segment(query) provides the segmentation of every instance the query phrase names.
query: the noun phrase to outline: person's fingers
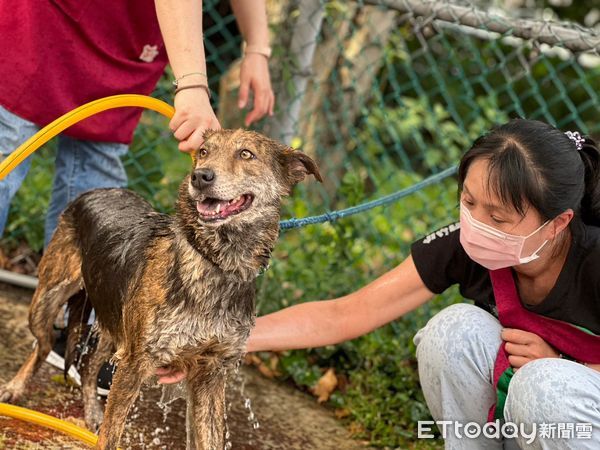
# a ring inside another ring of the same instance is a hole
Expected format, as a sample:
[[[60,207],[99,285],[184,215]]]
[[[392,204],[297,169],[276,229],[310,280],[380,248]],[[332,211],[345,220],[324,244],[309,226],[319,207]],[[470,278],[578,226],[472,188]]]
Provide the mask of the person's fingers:
[[[172,372],[173,372],[173,368],[169,367],[159,367],[155,370],[155,374],[158,376],[169,374]]]
[[[269,110],[270,95],[270,91],[262,89],[255,92],[255,98],[254,107],[252,111],[246,116],[245,123],[247,127],[254,122],[259,120],[267,114]]]
[[[163,384],[167,384],[176,383],[183,380],[186,376],[186,372],[178,370],[170,366],[164,367],[159,367],[155,370],[155,374],[158,378],[159,383]]]
[[[203,127],[199,127],[185,140],[180,142],[178,148],[182,151],[186,152],[190,152],[194,151],[202,146],[204,142],[204,133],[207,129]]]
[[[505,348],[507,352],[511,355],[518,356],[531,356],[530,354],[530,350],[527,345],[516,344],[511,342],[506,342],[505,344]]]
[[[216,130],[221,129],[220,123],[215,117],[213,120],[207,123],[207,125],[198,126],[192,133],[188,138],[181,141],[178,146],[179,150],[184,151],[182,152],[190,153],[198,149],[203,145],[204,141],[204,135],[207,130]]]
[[[183,372],[169,372],[168,374],[162,375],[158,377],[158,382],[161,384],[170,384],[177,383],[185,379],[187,375]]]
[[[185,120],[184,116],[176,113],[178,112],[175,112],[174,116],[172,118],[169,123],[169,129],[173,132],[178,129]]]
[[[501,333],[501,338],[506,341],[518,344],[531,344],[537,341],[537,335],[522,330],[516,329],[504,328]]]
[[[248,103],[248,99],[250,90],[250,81],[247,77],[243,77],[240,81],[240,86],[238,100],[238,108],[242,109],[245,108]]]
[[[250,112],[247,115],[244,122],[246,127],[249,127],[253,122],[257,120],[257,114],[255,109]]]
[[[177,383],[185,379],[186,377],[184,373],[179,372],[172,375],[164,376],[158,378],[158,382],[161,384],[172,384]]]
[[[178,145],[179,150],[183,152],[190,153],[196,150],[202,146],[204,141],[204,133],[208,130],[217,130],[221,128],[220,124],[214,115],[213,117],[206,120],[201,120],[198,124],[194,125],[191,121],[185,123],[180,127],[182,130],[180,134],[178,129],[175,136],[180,141]],[[184,136],[183,139],[179,137]]]
[[[188,121],[183,122],[179,127],[174,130],[173,134],[176,139],[180,141],[187,139],[195,130],[196,128],[192,122],[188,120]]]
[[[275,96],[273,92],[271,91],[270,101],[269,108],[269,116],[273,116],[274,112],[275,102]]]
[[[530,359],[522,356],[516,356],[510,355],[508,358],[510,365],[514,368],[519,368],[521,367],[525,364],[530,361]]]

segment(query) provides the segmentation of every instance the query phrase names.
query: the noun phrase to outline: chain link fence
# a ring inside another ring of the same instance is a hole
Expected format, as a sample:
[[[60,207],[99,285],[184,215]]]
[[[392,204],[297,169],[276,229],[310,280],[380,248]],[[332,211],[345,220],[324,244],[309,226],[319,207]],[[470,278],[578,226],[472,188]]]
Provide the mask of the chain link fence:
[[[376,0],[355,2],[309,0],[268,3],[273,36],[272,76],[277,95],[277,117],[264,121],[260,129],[317,157],[327,180],[324,185],[303,188],[300,194],[308,200],[302,213],[319,214],[385,195],[455,164],[470,142],[490,126],[511,117],[533,118],[592,135],[600,131],[600,122],[596,120],[599,104],[600,38],[596,29],[554,20],[515,17],[500,9],[483,9],[491,3],[402,0]],[[146,112],[126,161],[131,188],[143,193],[164,210],[170,210],[175,186],[187,168],[186,156],[178,155],[164,119]],[[210,78],[222,124],[227,127],[241,126],[241,116],[235,105],[241,39],[227,2],[205,1],[205,37]],[[53,171],[52,145],[38,153],[32,172],[13,206],[7,234],[10,240],[27,239],[36,250],[41,246],[41,229]],[[170,78],[167,74],[153,95],[171,103]],[[347,183],[354,184],[355,196],[343,194]]]

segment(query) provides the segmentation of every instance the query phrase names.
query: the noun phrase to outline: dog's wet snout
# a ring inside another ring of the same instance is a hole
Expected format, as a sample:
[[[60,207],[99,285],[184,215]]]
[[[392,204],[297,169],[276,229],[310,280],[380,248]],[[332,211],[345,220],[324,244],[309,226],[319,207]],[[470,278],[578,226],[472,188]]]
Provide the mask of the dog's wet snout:
[[[201,168],[194,171],[191,176],[191,183],[194,188],[201,189],[207,187],[213,184],[215,180],[216,176],[215,172],[209,168]]]

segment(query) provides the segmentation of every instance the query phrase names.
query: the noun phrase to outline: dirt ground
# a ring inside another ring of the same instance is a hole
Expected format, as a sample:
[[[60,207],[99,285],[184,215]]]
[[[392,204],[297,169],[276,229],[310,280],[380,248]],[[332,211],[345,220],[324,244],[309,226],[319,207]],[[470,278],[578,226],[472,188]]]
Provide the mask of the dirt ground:
[[[264,378],[254,369],[243,367],[238,381],[229,390],[228,397],[231,407],[227,423],[231,436],[232,450],[279,449],[292,450],[296,449],[343,450],[366,449],[364,443],[352,440],[346,430],[333,416],[331,412],[318,405],[314,399],[285,384]],[[121,449],[161,449],[170,450],[185,449],[185,404],[181,398],[170,404],[171,410],[165,417],[158,405],[163,389],[158,386],[146,386],[129,417],[121,444]],[[16,372],[31,350],[33,339],[27,326],[27,311],[32,292],[0,283],[0,384],[8,381]],[[65,382],[60,371],[45,363],[25,398],[20,402],[20,406],[36,410],[83,426],[83,408],[78,387]],[[30,450],[37,449],[83,449],[87,446],[55,432],[17,420],[0,416],[0,449]],[[251,399],[251,409],[259,422],[259,428],[254,430],[244,398]],[[240,393],[241,380],[245,380],[244,394]]]

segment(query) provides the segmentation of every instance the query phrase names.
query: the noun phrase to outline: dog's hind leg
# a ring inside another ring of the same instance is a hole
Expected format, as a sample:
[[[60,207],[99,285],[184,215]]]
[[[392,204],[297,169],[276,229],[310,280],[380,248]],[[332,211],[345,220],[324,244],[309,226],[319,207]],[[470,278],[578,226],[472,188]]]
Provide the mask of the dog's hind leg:
[[[97,379],[99,371],[103,364],[111,358],[112,354],[112,342],[107,332],[99,329],[98,336],[98,340],[95,349],[90,349],[83,359],[80,372],[81,374],[85,421],[88,428],[94,432],[98,431],[103,419],[103,407],[97,395]]]
[[[187,381],[188,385],[187,411],[188,447],[197,450],[218,450],[224,448],[224,427],[226,371],[222,370],[202,371],[190,374]]]
[[[61,222],[62,228],[60,226],[40,263],[39,282],[33,297],[29,312],[29,323],[30,329],[37,341],[32,353],[10,382],[0,388],[0,402],[15,402],[23,393],[29,381],[41,365],[51,350],[54,341],[53,324],[61,308],[69,298],[83,288],[79,250],[73,243],[72,237]]]
[[[154,372],[152,366],[148,363],[144,363],[141,358],[129,357],[125,357],[118,361],[118,366],[114,375],[104,415],[104,420],[100,428],[99,438],[95,448],[103,450],[113,450],[117,448],[124,429],[128,413],[137,398],[143,382],[152,376]]]
[[[61,308],[71,295],[81,289],[80,283],[65,281],[58,284],[48,291],[43,287],[38,289],[35,294],[30,313],[30,328],[37,341],[33,351],[10,382],[0,388],[0,402],[16,402],[22,395],[30,379],[37,371],[50,352],[54,342],[53,325],[56,317]]]

